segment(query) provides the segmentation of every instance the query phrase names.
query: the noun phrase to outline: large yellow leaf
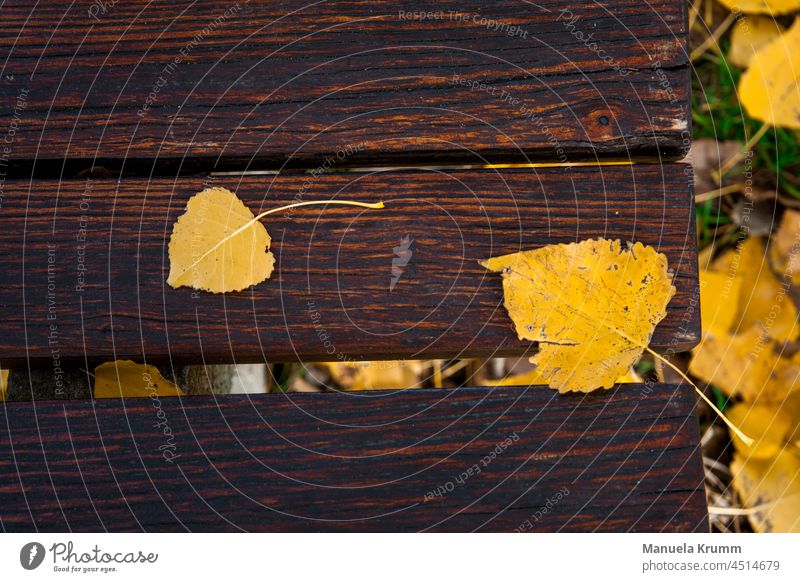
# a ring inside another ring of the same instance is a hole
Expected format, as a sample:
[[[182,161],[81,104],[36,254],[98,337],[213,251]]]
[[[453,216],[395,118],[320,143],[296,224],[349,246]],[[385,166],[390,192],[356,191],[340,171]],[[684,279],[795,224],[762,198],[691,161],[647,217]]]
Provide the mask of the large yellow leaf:
[[[562,245],[551,245],[538,249],[492,258],[482,263],[487,269],[502,273],[505,304],[520,339],[539,342],[539,351],[531,360],[550,387],[563,392],[575,391],[588,392],[601,387],[610,388],[620,376],[624,376],[649,343],[654,327],[666,316],[666,307],[675,292],[667,266],[667,258],[650,247],[637,242],[630,250],[622,248],[619,241],[597,239]]]
[[[720,0],[721,3],[733,12],[737,13],[754,14],[767,14],[771,15],[778,14],[786,14],[794,11],[800,9],[800,0]]]
[[[797,339],[800,328],[797,324],[798,311],[788,296],[784,284],[774,276],[766,259],[767,254],[763,240],[757,237],[749,237],[737,249],[728,251],[715,261],[712,267],[713,271],[723,273],[727,277],[739,279],[738,304],[733,304],[732,296],[722,296],[715,299],[722,304],[715,309],[731,309],[736,311],[737,315],[731,328],[732,332],[748,330],[754,325],[760,325],[769,336],[781,342]],[[712,301],[703,305],[701,309],[714,309]]]
[[[740,80],[739,89],[740,100],[749,115],[754,118],[775,126],[800,129],[800,18],[798,18],[787,32],[761,49],[753,56],[750,66]],[[800,2],[793,1],[793,9],[800,7]]]
[[[728,61],[738,67],[745,68],[749,65],[755,53],[781,35],[784,29],[774,18],[767,16],[753,16],[739,19],[733,27],[730,40],[731,45],[728,55]]]
[[[95,368],[95,381],[94,394],[95,398],[148,397],[180,396],[184,394],[178,386],[163,377],[155,366],[139,364],[128,360],[118,360],[113,362],[107,362]]]
[[[707,335],[695,350],[690,364],[689,371],[706,382],[714,384],[729,396],[741,396],[745,401],[780,402],[790,393],[800,389],[800,352],[791,358],[782,357],[779,352],[779,345],[764,334],[760,325],[755,325],[738,335],[725,334],[718,336]]]
[[[273,254],[268,251],[271,240],[265,228],[235,194],[226,189],[217,187],[204,190],[189,199],[186,211],[175,223],[169,245],[170,273],[167,282],[174,287],[187,286],[216,293],[239,291],[266,280],[272,273],[275,260]]]
[[[748,458],[746,453],[736,453],[731,464],[732,483],[741,500],[743,506],[751,510],[748,516],[755,531],[762,532],[800,532],[800,457],[789,449],[782,449],[776,456],[766,459]]]

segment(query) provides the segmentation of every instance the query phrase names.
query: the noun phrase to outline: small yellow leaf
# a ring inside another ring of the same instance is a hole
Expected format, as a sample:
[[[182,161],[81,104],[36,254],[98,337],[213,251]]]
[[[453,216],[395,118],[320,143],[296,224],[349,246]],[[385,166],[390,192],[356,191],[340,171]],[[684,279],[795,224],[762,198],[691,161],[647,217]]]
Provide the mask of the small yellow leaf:
[[[773,232],[770,243],[769,256],[775,269],[791,278],[793,283],[800,284],[800,212],[788,208],[784,213],[777,230]]]
[[[215,187],[204,190],[189,199],[186,212],[175,223],[169,245],[170,273],[167,283],[174,287],[186,286],[216,293],[239,291],[268,279],[273,271],[275,259],[272,253],[268,251],[271,240],[265,228],[235,194],[227,189]]]
[[[740,276],[703,269],[700,273],[700,294],[702,330],[704,334],[708,333],[719,336],[729,332],[736,320],[741,280]]]
[[[729,396],[740,396],[747,402],[780,402],[790,393],[800,388],[800,352],[791,358],[782,357],[779,353],[779,345],[764,334],[760,325],[755,325],[737,335],[725,334],[718,336],[707,335],[694,351],[689,370],[694,375],[709,383],[713,383]]]
[[[610,388],[620,376],[625,375],[647,346],[655,326],[666,316],[666,307],[675,292],[667,266],[667,258],[650,247],[637,242],[630,250],[622,249],[619,241],[597,239],[568,244],[553,245],[490,259],[481,264],[489,270],[502,273],[505,304],[520,339],[539,342],[539,351],[531,360],[543,378],[547,378],[550,387],[563,392],[575,391],[588,392],[601,387]]]
[[[740,80],[739,89],[740,99],[749,116],[774,126],[800,129],[800,18],[798,18],[787,32],[761,49],[753,56],[750,66]],[[800,7],[800,2],[794,1],[794,9]]]
[[[738,67],[745,68],[749,65],[754,54],[759,50],[780,36],[784,29],[774,18],[767,16],[752,16],[739,19],[733,27],[730,40],[731,44],[728,56],[728,61]],[[800,0],[798,0],[798,6],[800,6]]]
[[[775,405],[766,405],[743,403],[739,403],[726,412],[729,420],[735,424],[746,434],[756,441],[750,446],[746,445],[736,434],[730,434],[737,451],[752,459],[766,459],[776,456],[786,445],[786,438],[789,434],[792,427],[792,420]]]
[[[713,263],[713,271],[724,273],[731,278],[738,277],[740,281],[738,296],[737,316],[731,328],[732,332],[747,330],[756,324],[761,325],[769,336],[780,342],[798,339],[800,329],[797,324],[798,311],[786,293],[786,288],[773,274],[768,263],[765,259],[767,255],[763,240],[757,237],[749,237],[737,249],[728,251]],[[732,308],[725,302],[717,308],[722,310]],[[713,309],[712,302],[703,305],[702,309]]]
[[[6,395],[8,388],[8,381],[9,371],[0,369],[0,402],[5,400]]]
[[[800,0],[720,0],[721,4],[727,7],[730,11],[735,13],[756,14],[766,14],[770,15],[787,14],[796,10],[800,9]]]
[[[330,362],[320,364],[326,367],[337,384],[351,391],[386,389],[403,389],[420,387],[420,381],[423,374],[423,364],[419,361],[371,361],[349,362]]]
[[[748,517],[755,531],[771,533],[800,533],[800,457],[789,449],[783,449],[770,459],[748,458],[744,453],[735,453],[731,468],[733,488],[738,494],[744,507],[751,510]]]
[[[118,360],[113,362],[107,362],[95,368],[95,377],[94,398],[100,398],[181,396],[183,393],[178,386],[163,377],[155,366],[139,364],[128,360]]]

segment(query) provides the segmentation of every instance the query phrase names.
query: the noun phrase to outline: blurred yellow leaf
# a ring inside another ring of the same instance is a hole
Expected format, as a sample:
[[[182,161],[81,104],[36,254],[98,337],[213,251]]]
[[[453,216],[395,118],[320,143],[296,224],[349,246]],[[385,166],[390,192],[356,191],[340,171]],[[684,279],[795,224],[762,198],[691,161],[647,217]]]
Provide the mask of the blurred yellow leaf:
[[[786,14],[794,11],[800,9],[800,0],[720,0],[721,3],[734,13],[757,14]]]
[[[777,38],[785,29],[770,16],[751,16],[738,19],[733,28],[730,39],[730,49],[728,55],[728,61],[738,67],[745,68],[749,65],[753,56],[757,51]]]
[[[798,311],[786,293],[786,288],[773,274],[766,259],[767,255],[763,240],[758,237],[749,237],[738,248],[729,250],[713,263],[712,271],[723,273],[730,278],[739,278],[738,306],[733,303],[733,295],[710,300],[701,306],[701,312],[706,309],[726,310],[729,300],[737,315],[731,328],[732,332],[747,330],[756,324],[761,325],[769,336],[780,342],[797,339],[800,330],[797,325]],[[714,307],[715,303],[721,301],[721,305]]]
[[[320,364],[326,367],[334,380],[345,389],[354,391],[363,390],[420,388],[424,367],[421,361],[401,361],[330,362]]]
[[[99,398],[182,396],[183,393],[178,386],[163,377],[155,366],[139,364],[127,359],[104,363],[94,369],[95,378],[94,397]]]
[[[780,346],[764,334],[758,324],[737,335],[725,334],[718,336],[707,335],[695,350],[688,371],[706,382],[716,384],[727,396],[741,396],[745,401],[774,402],[781,402],[789,393],[800,389],[800,352],[791,358],[782,357],[778,352]]]
[[[703,269],[699,272],[700,280],[701,324],[703,333],[710,333],[718,336],[727,333],[732,327],[737,317],[737,308],[741,283],[740,276]]]
[[[625,375],[647,346],[656,325],[665,317],[667,304],[675,292],[667,266],[667,257],[638,242],[629,250],[621,248],[619,241],[596,239],[577,243],[554,245],[489,259],[480,264],[492,271],[502,273],[505,304],[520,339],[539,342],[539,351],[531,360],[542,378],[547,378],[549,386],[562,392],[577,391],[588,392],[601,387],[610,388],[620,376]]]
[[[275,260],[273,254],[268,251],[271,240],[265,228],[235,194],[227,189],[215,187],[203,190],[189,200],[186,211],[175,223],[169,245],[170,273],[167,283],[173,287],[186,286],[216,293],[239,291],[268,279],[273,271]]]
[[[749,509],[748,517],[755,531],[762,532],[800,533],[800,457],[791,450],[783,449],[770,459],[749,458],[743,453],[736,453],[731,464],[732,484],[734,489],[738,494],[744,507]]]
[[[788,208],[784,213],[777,230],[773,232],[770,243],[769,255],[775,269],[791,278],[793,283],[800,283],[800,212]]]
[[[727,411],[728,418],[746,434],[756,441],[749,447],[735,434],[730,434],[736,450],[752,459],[763,459],[776,456],[786,445],[786,439],[792,427],[792,420],[775,405],[766,405],[743,403],[739,403]]]
[[[760,49],[752,58],[750,66],[740,80],[739,89],[740,99],[749,116],[774,126],[800,129],[800,18],[797,18],[788,31],[772,42]],[[800,6],[800,2],[795,1],[790,3],[795,10]]]
[[[8,388],[8,381],[9,371],[0,369],[0,401],[4,401],[5,399]]]

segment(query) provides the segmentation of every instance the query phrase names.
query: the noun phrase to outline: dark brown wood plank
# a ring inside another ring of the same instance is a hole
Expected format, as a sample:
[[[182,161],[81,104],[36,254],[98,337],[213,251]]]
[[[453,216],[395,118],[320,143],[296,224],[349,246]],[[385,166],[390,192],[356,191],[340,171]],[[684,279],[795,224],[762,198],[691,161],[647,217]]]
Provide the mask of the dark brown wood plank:
[[[690,166],[676,164],[535,169],[383,172],[324,175],[219,176],[214,183],[233,189],[255,213],[301,200],[386,201],[382,211],[345,207],[305,207],[267,220],[277,262],[273,278],[244,292],[218,295],[167,286],[169,236],[188,199],[203,187],[203,178],[144,180],[8,181],[0,219],[0,270],[5,284],[0,288],[0,362],[9,367],[20,363],[51,366],[53,358],[77,363],[126,357],[141,361],[170,358],[183,362],[270,361],[492,356],[523,354],[533,345],[518,340],[503,305],[501,277],[483,270],[478,260],[549,244],[602,236],[654,245],[667,255],[678,291],[653,338],[654,347],[684,349],[695,344],[699,336],[698,284]],[[391,287],[394,250],[408,236],[412,254],[395,286]]]
[[[671,386],[626,385],[601,394],[561,396],[544,387],[440,390],[243,397],[164,399],[159,402],[161,421],[151,400],[0,403],[4,437],[0,442],[0,524],[4,531],[169,531],[173,530],[324,531],[708,531],[693,395],[688,389]],[[158,423],[163,421],[173,436],[169,443]]]
[[[60,171],[63,159],[90,164],[124,166],[147,170],[153,157],[177,167],[183,164],[300,164],[349,151],[341,163],[419,159],[503,159],[531,157],[574,161],[597,156],[677,158],[688,148],[689,71],[686,50],[686,2],[675,0],[613,0],[575,3],[564,0],[436,1],[393,2],[372,0],[327,2],[195,2],[168,0],[140,3],[117,2],[101,12],[93,0],[36,2],[29,0],[4,4],[0,36],[0,127],[16,126],[9,163]]]

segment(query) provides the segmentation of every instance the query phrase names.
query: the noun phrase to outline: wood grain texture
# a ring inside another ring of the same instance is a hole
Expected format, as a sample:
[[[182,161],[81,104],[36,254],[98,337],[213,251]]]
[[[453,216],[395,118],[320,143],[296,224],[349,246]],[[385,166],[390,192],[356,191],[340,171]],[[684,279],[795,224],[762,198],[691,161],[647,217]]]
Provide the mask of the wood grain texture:
[[[299,200],[386,201],[382,211],[339,206],[301,208],[266,220],[277,261],[272,279],[239,293],[220,295],[168,287],[168,243],[173,225],[192,195],[204,188],[203,178],[48,181],[8,181],[0,219],[0,268],[5,282],[0,291],[0,359],[6,367],[29,362],[49,366],[54,358],[79,364],[125,357],[139,361],[226,362],[451,357],[482,357],[530,353],[532,344],[518,340],[503,304],[501,276],[483,270],[477,261],[493,256],[599,236],[651,244],[667,255],[677,289],[666,318],[657,328],[651,343],[657,348],[679,350],[691,347],[699,338],[698,286],[690,167],[678,164],[535,169],[382,172],[323,175],[229,176],[217,178],[214,184],[231,188],[255,213]],[[407,237],[412,255],[392,288],[394,249]]]
[[[432,159],[462,160],[543,158],[576,160],[598,156],[679,158],[689,145],[689,84],[685,3],[675,0],[616,0],[576,3],[563,0],[438,1],[204,2],[201,7],[189,1],[161,0],[145,4],[118,2],[101,11],[91,0],[35,2],[28,0],[4,4],[0,35],[0,127],[16,125],[10,164],[54,171],[91,165],[132,166],[145,173],[154,163],[188,164],[255,166],[307,163],[352,148],[343,163]],[[400,15],[430,11],[434,16]]]
[[[693,395],[685,387],[627,385],[605,393],[565,398],[543,387],[290,395],[160,400],[162,421],[150,400],[49,402],[0,404],[6,437],[0,441],[0,523],[4,531],[229,531],[515,531],[708,531]],[[174,435],[170,443],[154,424],[165,421]],[[172,450],[172,461],[165,461],[165,450]]]

